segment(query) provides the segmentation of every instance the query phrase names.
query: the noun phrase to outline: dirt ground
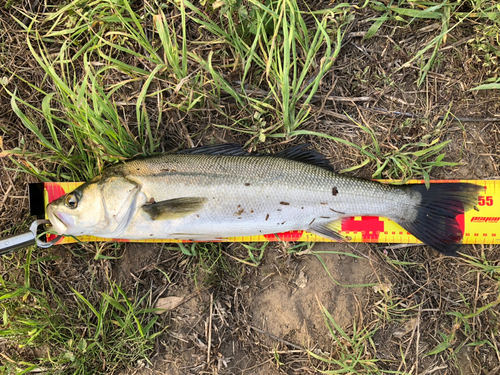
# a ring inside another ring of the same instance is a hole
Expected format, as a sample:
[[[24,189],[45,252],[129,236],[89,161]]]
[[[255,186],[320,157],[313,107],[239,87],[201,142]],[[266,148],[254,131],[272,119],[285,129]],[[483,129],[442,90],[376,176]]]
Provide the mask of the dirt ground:
[[[324,263],[307,251],[297,256],[289,256],[283,246],[274,246],[267,251],[259,267],[243,267],[235,262],[238,275],[233,279],[229,278],[224,290],[216,291],[196,287],[190,278],[182,278],[179,283],[168,287],[168,296],[184,297],[187,301],[166,314],[163,323],[169,326],[169,334],[162,338],[161,344],[167,352],[155,356],[153,369],[138,369],[129,373],[145,374],[156,373],[180,374],[213,371],[214,364],[221,373],[236,374],[278,374],[282,372],[273,357],[263,360],[261,352],[279,355],[280,361],[285,361],[290,368],[300,372],[300,368],[309,366],[306,349],[323,355],[329,352],[333,338],[327,329],[319,303],[325,307],[340,326],[346,329],[356,320],[361,321],[363,312],[367,308],[366,303],[371,288],[363,286],[387,281],[378,270],[377,262],[364,257],[352,258],[347,255],[354,252],[358,254],[369,253],[369,247],[364,244],[349,245],[324,243],[314,245],[313,251],[333,253],[320,255]],[[123,256],[113,267],[113,276],[125,284],[139,280],[148,282],[151,275],[145,268],[154,269],[159,247],[147,245],[131,245],[125,250]],[[212,344],[209,357],[207,351],[209,329]],[[136,256],[139,251],[142,255],[139,261]],[[210,301],[215,301],[211,311]],[[157,292],[153,286],[153,295]]]
[[[106,291],[110,280],[117,282],[131,297],[148,295],[147,302],[150,308],[162,297],[183,297],[182,304],[160,316],[154,328],[163,332],[156,339],[149,363],[142,360],[116,372],[122,375],[179,374],[314,374],[336,369],[335,365],[316,359],[313,354],[326,358],[341,358],[340,342],[350,351],[358,350],[362,359],[377,358],[381,373],[395,371],[416,374],[500,374],[499,339],[492,334],[486,338],[493,344],[459,345],[471,336],[484,332],[498,332],[498,304],[489,312],[473,318],[474,334],[457,325],[451,312],[468,312],[467,307],[479,308],[495,301],[498,295],[498,276],[481,274],[467,264],[462,257],[446,258],[423,246],[395,248],[381,244],[343,244],[317,243],[310,250],[290,251],[297,243],[270,243],[258,267],[238,261],[248,257],[248,251],[239,244],[216,244],[212,253],[221,256],[210,265],[201,263],[210,257],[189,257],[179,251],[148,244],[125,244],[102,251],[97,244],[62,246],[37,251],[40,258],[52,255],[54,259],[43,261],[43,269],[58,285],[55,290],[69,305],[72,301],[65,288],[69,286],[83,293]],[[340,57],[322,82],[319,93],[321,99],[311,105],[311,117],[303,128],[351,141],[359,145],[370,144],[370,137],[349,119],[347,115],[372,128],[383,150],[392,150],[408,142],[429,141],[429,136],[452,141],[446,148],[446,160],[460,162],[459,166],[432,169],[433,179],[500,179],[500,94],[498,90],[476,91],[470,90],[496,73],[483,65],[468,40],[475,36],[475,22],[450,32],[449,41],[440,48],[439,60],[421,87],[417,86],[419,66],[396,70],[440,32],[428,21],[416,21],[406,28],[394,22],[382,27],[375,37],[364,41],[362,37],[377,14],[371,9],[359,9],[343,45]],[[229,99],[221,99],[220,108],[207,107],[193,115],[168,109],[159,134],[169,134],[163,138],[161,148],[167,151],[190,139],[198,145],[226,141],[245,143],[250,138],[241,132],[222,130],[214,124],[230,126],[240,113]],[[22,28],[12,19],[15,10],[1,7],[0,14],[3,58],[0,62],[0,79],[8,77],[8,87],[32,105],[40,106],[42,96],[26,83],[48,87],[43,72],[27,50]],[[17,170],[15,162],[24,163],[26,159],[0,154],[0,237],[25,230],[30,223],[27,184],[38,179]],[[17,148],[37,153],[41,147],[35,136],[25,128],[12,109],[9,96],[0,86],[0,151]],[[336,171],[359,164],[364,157],[347,146],[322,138],[305,136],[283,142],[287,146],[307,142],[327,156]],[[463,253],[498,267],[500,246],[464,246]],[[339,327],[349,335],[373,332],[373,336],[356,344],[343,338],[336,340],[330,331],[321,306],[325,308]],[[449,350],[437,355],[425,355],[441,342],[439,333],[455,334]],[[373,162],[349,174],[370,178],[376,167]],[[261,149],[280,150],[285,145],[268,139]],[[448,112],[463,120],[439,122]],[[55,170],[38,160],[28,158],[40,169]],[[1,341],[3,353],[18,350]],[[95,260],[98,251],[116,258]],[[3,276],[11,270],[4,264],[0,270]]]
[[[467,374],[495,373],[499,361],[492,352],[465,347],[458,352],[454,366],[421,355],[436,346],[431,331],[438,320],[441,329],[452,329],[443,318],[459,293],[458,286],[476,283],[476,276],[462,272],[460,263],[450,258],[433,259],[431,250],[418,257],[430,257],[420,264],[424,271],[402,276],[398,270],[390,268],[368,244],[342,244],[318,243],[311,249],[291,256],[287,251],[289,244],[270,246],[259,267],[249,267],[228,258],[227,270],[220,276],[204,273],[184,274],[182,264],[189,262],[174,252],[159,252],[158,245],[127,245],[120,260],[111,267],[111,277],[132,291],[140,284],[154,295],[182,297],[185,302],[161,316],[160,326],[168,326],[168,332],[158,340],[152,367],[142,362],[136,368],[121,374],[195,374],[202,373],[247,374],[319,373],[330,368],[308,355],[307,351],[329,358],[335,356],[335,340],[328,329],[320,305],[324,306],[338,325],[347,332],[369,330],[380,323],[378,317],[393,304],[401,304],[406,307],[421,305],[417,313],[387,322],[377,329],[371,340],[377,357],[387,362],[385,370],[403,370],[401,351],[406,350],[407,361],[413,361],[417,353],[407,351],[414,341],[418,340],[418,373]],[[171,282],[168,286],[164,276],[158,272],[158,267],[171,274]],[[237,257],[244,257],[244,251],[236,246],[230,252]],[[403,284],[400,279],[413,279],[413,285]],[[442,277],[432,274],[436,269],[443,273]],[[216,282],[217,277],[224,277],[224,283]],[[315,255],[311,251],[319,253],[321,260]],[[182,265],[173,269],[172,264]],[[415,331],[421,336],[417,340]]]

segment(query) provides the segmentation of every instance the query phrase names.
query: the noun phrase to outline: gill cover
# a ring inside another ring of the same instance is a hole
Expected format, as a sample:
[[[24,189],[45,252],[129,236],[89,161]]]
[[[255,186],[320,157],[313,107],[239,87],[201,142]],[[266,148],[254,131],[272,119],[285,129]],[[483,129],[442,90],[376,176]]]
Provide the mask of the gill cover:
[[[139,184],[121,176],[114,176],[105,179],[102,183],[102,198],[105,214],[107,218],[108,224],[105,232],[99,235],[106,235],[110,237],[117,235],[127,227],[136,211],[136,206],[139,189]]]

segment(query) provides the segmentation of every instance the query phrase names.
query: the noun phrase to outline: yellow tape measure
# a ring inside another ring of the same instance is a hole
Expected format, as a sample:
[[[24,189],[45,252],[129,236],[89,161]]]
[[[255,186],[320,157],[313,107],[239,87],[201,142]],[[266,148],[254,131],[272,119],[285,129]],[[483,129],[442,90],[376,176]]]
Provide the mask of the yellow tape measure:
[[[463,233],[462,243],[469,244],[500,244],[500,194],[500,181],[492,180],[435,180],[430,183],[465,182],[476,184],[485,187],[484,191],[478,198],[477,207],[479,211],[471,210],[457,217],[459,223]],[[394,222],[386,218],[378,217],[353,217],[343,220],[340,233],[348,238],[350,242],[401,243],[422,243]],[[222,242],[254,242],[277,241],[335,242],[304,231],[295,231],[293,232],[279,233],[275,234],[227,238]],[[44,206],[46,207],[50,202],[71,191],[84,183],[78,182],[72,183],[44,183]],[[166,239],[162,240],[128,240],[108,239],[91,236],[82,236],[77,239],[82,242],[95,241],[106,241],[164,243],[187,242],[191,241]],[[77,242],[72,237],[64,237],[57,244]],[[415,180],[408,183],[424,183],[420,180]]]

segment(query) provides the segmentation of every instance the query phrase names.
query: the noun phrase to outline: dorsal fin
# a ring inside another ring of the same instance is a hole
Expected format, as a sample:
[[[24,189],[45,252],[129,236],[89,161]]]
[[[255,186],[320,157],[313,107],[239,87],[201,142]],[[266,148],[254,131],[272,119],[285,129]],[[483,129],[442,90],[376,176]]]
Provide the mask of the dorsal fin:
[[[329,238],[339,242],[344,242],[348,239],[341,234],[340,233],[342,220],[338,220],[340,219],[324,224],[320,224],[312,225],[308,230],[308,231],[316,234],[322,237]]]
[[[296,161],[317,166],[326,169],[330,171],[334,171],[325,156],[318,152],[312,149],[310,149],[311,145],[307,143],[295,146],[278,152],[274,154],[269,154],[249,153],[240,145],[232,143],[225,143],[221,144],[203,146],[179,151],[177,154],[204,155],[244,156],[266,156],[282,158]]]
[[[328,170],[330,171],[334,171],[329,162],[324,155],[312,149],[310,149],[311,145],[307,143],[298,145],[281,151],[275,154],[273,154],[270,156],[283,158],[314,165]]]
[[[209,145],[182,150],[177,152],[177,154],[188,154],[195,155],[193,154],[202,155],[214,155],[237,156],[251,156],[252,154],[243,149],[241,145],[232,143],[222,143],[224,144]]]

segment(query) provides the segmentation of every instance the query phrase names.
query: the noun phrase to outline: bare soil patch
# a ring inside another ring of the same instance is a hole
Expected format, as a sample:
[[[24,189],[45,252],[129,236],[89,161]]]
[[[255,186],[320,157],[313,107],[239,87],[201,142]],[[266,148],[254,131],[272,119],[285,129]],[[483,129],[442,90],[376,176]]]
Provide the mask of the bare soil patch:
[[[341,244],[316,244],[313,251],[322,251],[341,252],[337,254],[321,254],[323,265],[315,255],[303,256],[293,261],[287,257],[283,259],[270,252],[266,255],[267,262],[260,267],[253,287],[249,289],[247,298],[251,316],[251,324],[268,333],[306,348],[319,348],[326,351],[331,341],[318,302],[322,303],[341,327],[348,327],[363,309],[362,301],[367,297],[363,287],[355,286],[377,282],[373,269],[368,260],[351,258],[344,253],[351,253],[349,246]],[[269,346],[278,344],[269,337],[264,340]],[[357,246],[366,251],[367,245]]]
[[[192,278],[187,275],[179,277],[177,282],[169,285],[159,297],[170,296],[186,297],[186,301],[173,310],[162,315],[161,325],[169,326],[166,332],[159,340],[160,346],[155,355],[152,368],[137,368],[137,374],[171,373],[176,374],[210,371],[231,374],[277,374],[282,372],[274,359],[267,357],[277,352],[281,365],[286,364],[298,371],[301,366],[309,366],[306,349],[319,353],[327,353],[331,348],[333,338],[329,332],[318,302],[322,303],[339,325],[346,330],[352,327],[352,321],[362,322],[365,301],[372,288],[364,285],[378,283],[382,276],[368,258],[351,258],[353,246],[327,243],[314,245],[313,251],[330,253],[321,253],[322,264],[316,255],[308,254],[294,256],[286,253],[286,246],[270,246],[258,268],[250,268],[237,262],[233,264],[241,274],[235,278],[227,277],[223,291],[196,287]],[[151,245],[129,244],[122,257],[113,265],[113,274],[122,278],[122,285],[151,279],[151,272],[143,270],[142,260],[138,262],[136,256],[139,252],[143,258],[158,256],[158,249]],[[360,244],[355,247],[356,253],[369,252],[368,246]],[[211,326],[211,350],[208,356],[208,331]],[[198,275],[197,280],[202,286],[205,275]],[[156,294],[158,286],[152,285],[152,292]]]

